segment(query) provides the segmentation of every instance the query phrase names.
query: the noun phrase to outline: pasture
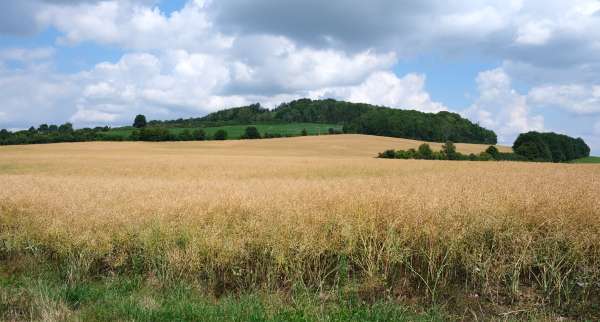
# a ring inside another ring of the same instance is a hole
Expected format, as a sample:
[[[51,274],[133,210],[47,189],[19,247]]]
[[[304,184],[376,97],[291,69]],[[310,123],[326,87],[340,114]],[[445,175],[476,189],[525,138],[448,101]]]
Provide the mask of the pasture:
[[[215,127],[207,127],[203,128],[208,138],[212,138],[218,130],[223,130],[227,131],[229,139],[240,139],[248,126],[255,126],[262,135],[267,134],[276,134],[282,136],[300,136],[305,128],[308,135],[314,135],[327,134],[330,128],[339,131],[343,130],[340,125],[331,124],[309,123],[283,123],[281,124],[267,124],[245,125],[231,125]],[[123,128],[114,128],[107,132],[103,132],[102,135],[109,137],[120,137],[125,139],[131,135],[135,128],[129,127],[125,127]],[[189,128],[171,127],[168,128],[171,133],[176,135],[186,130],[192,132],[199,128]]]
[[[308,320],[430,319],[600,317],[600,167],[596,165],[501,162],[466,162],[375,159],[378,151],[415,148],[422,142],[401,139],[358,135],[334,135],[246,141],[145,143],[141,142],[100,142],[0,147],[0,319],[112,319],[114,312],[128,312],[125,319],[154,320],[204,316],[250,319],[254,314],[265,319]],[[461,153],[480,153],[487,145],[456,144]],[[176,305],[193,302],[194,313]]]

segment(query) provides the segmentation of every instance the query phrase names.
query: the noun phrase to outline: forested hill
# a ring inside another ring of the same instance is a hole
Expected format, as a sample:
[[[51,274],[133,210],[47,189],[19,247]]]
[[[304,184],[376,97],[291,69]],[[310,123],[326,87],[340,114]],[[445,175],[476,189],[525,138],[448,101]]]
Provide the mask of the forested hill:
[[[496,134],[492,131],[475,124],[455,113],[446,112],[432,113],[427,113],[411,110],[403,110],[360,103],[352,103],[330,99],[322,100],[302,99],[283,104],[272,110],[264,109],[258,104],[228,109],[213,113],[201,118],[183,119],[168,121],[154,121],[150,124],[186,127],[216,125],[267,123],[288,123],[295,122],[340,124],[344,126],[345,132],[366,134],[442,142],[448,141],[469,143],[496,144],[497,140]]]

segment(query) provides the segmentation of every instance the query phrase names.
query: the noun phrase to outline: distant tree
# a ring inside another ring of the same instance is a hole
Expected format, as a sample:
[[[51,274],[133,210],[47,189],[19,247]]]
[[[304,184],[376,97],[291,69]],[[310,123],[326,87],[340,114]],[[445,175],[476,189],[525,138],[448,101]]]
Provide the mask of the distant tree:
[[[134,120],[133,127],[138,128],[143,128],[147,126],[146,116],[145,118],[145,116],[140,114],[141,115],[137,115]]]
[[[487,148],[485,152],[492,156],[494,159],[498,160],[500,152],[499,151],[496,147],[492,145]]]
[[[307,136],[308,134],[307,130],[305,129],[307,128],[303,128],[301,132],[302,137],[303,136]]]
[[[379,154],[379,158],[393,159],[396,158],[396,151],[394,150],[387,150]]]
[[[58,132],[58,126],[56,125],[50,125],[48,129],[49,132]]]
[[[28,131],[30,134],[34,134],[38,132],[37,131],[35,127],[31,126],[28,130]]]
[[[171,141],[175,139],[168,129],[161,127],[144,127],[139,130],[139,140],[144,141],[150,141],[154,142],[165,141]]]
[[[250,126],[245,129],[245,132],[242,137],[244,139],[260,139],[261,137],[261,136],[257,128],[253,126]]]
[[[477,160],[482,161],[490,161],[494,160],[493,156],[490,154],[486,152],[481,152],[478,157]]]
[[[206,139],[206,134],[204,130],[202,129],[198,129],[194,131],[193,131],[192,135],[194,140],[201,141],[207,140]]]
[[[47,133],[49,130],[49,126],[46,124],[41,124],[38,128],[38,132]]]
[[[9,137],[11,133],[7,130],[6,129],[2,129],[1,131],[0,129],[0,139],[5,139]]]
[[[450,160],[454,160],[458,159],[458,155],[456,151],[456,147],[453,142],[447,141],[442,147],[442,152],[445,157],[445,159]]]
[[[182,130],[177,136],[177,139],[180,141],[189,141],[193,140],[193,138],[192,133],[187,129]]]
[[[223,130],[224,129],[220,129],[216,131],[213,136],[214,140],[225,140],[228,138],[228,134],[227,131]]]
[[[428,160],[433,158],[433,152],[429,144],[425,143],[420,145],[417,152],[419,157],[419,158]]]
[[[68,133],[73,132],[73,125],[70,123],[68,122],[63,124],[58,127],[58,132],[64,133]]]

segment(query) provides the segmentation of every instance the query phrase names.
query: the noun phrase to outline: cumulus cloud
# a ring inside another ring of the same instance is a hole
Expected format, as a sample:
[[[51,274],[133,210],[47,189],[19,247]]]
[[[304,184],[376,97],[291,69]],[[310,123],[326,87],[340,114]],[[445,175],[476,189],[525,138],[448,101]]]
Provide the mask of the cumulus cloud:
[[[50,59],[55,53],[55,48],[36,48],[30,49],[20,48],[16,48],[0,49],[0,61],[10,61],[29,62]]]
[[[531,110],[527,102],[527,97],[520,94],[512,88],[512,80],[501,68],[482,72],[478,76],[476,81],[478,86],[479,96],[474,104],[462,113],[479,122],[484,126],[495,130],[498,135],[499,141],[503,143],[510,143],[520,133],[535,130],[540,131],[544,129],[544,118],[540,115],[532,115]]]
[[[449,109],[441,103],[432,101],[425,88],[426,76],[419,74],[408,74],[401,78],[392,72],[384,71],[380,71],[372,74],[363,82],[355,86],[328,88],[311,92],[309,96],[319,98],[332,97],[346,100],[354,102],[367,103],[392,107],[399,108],[420,110],[426,112],[437,112]]]
[[[568,85],[549,85],[532,88],[528,95],[529,101],[538,106],[545,107],[558,107],[570,112],[583,115],[600,114],[600,85],[594,85],[570,84]]]

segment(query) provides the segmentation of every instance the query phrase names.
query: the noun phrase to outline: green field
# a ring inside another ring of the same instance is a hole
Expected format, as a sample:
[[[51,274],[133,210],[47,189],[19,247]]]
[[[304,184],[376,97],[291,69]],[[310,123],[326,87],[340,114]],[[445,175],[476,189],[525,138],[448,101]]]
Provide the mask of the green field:
[[[572,163],[587,164],[600,164],[600,157],[591,156],[589,157],[583,158],[576,160],[572,161]]]
[[[255,126],[262,135],[266,133],[273,134],[278,134],[282,136],[300,136],[304,128],[309,135],[327,134],[329,129],[341,130],[343,126],[332,124],[306,123],[290,123],[288,124],[265,124],[243,125],[235,125],[216,127],[209,127],[203,128],[210,139],[214,134],[215,132],[221,129],[227,131],[229,139],[239,139],[244,133],[245,129],[249,126]],[[124,138],[129,136],[136,129],[132,127],[123,127],[114,129],[102,134],[108,137],[120,137]],[[193,131],[199,128],[168,128],[174,134],[178,134],[186,130]]]

